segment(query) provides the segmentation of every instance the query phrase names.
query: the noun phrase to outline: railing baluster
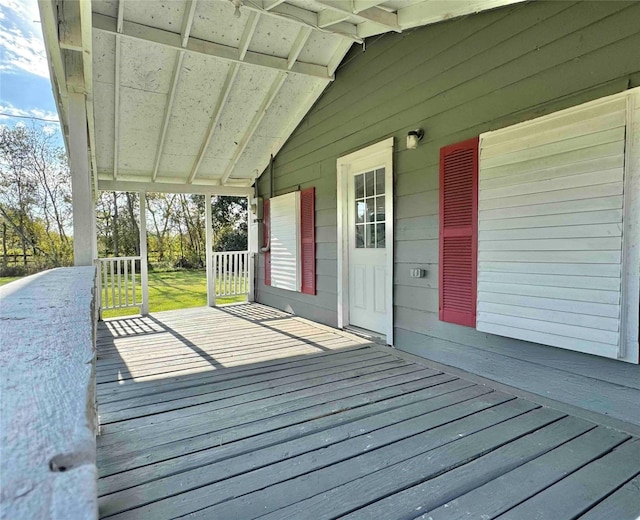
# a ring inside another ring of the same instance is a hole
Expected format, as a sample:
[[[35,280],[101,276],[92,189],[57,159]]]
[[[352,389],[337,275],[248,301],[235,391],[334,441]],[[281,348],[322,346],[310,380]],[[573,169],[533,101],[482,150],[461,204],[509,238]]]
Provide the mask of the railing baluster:
[[[115,278],[114,267],[114,261],[110,259],[110,269],[111,279],[110,281],[112,297],[112,304],[113,308],[116,308],[115,285],[115,281],[114,276]]]
[[[247,252],[243,253],[244,257],[244,271],[243,275],[244,285],[244,294],[248,294],[249,280],[249,254],[250,253]]]
[[[236,276],[237,264],[236,259],[237,255],[234,253],[230,256],[232,256],[232,273],[231,282],[232,286],[231,287],[232,295],[236,295],[236,282],[237,278]]]
[[[122,260],[118,259],[116,262],[117,268],[118,291],[118,306],[122,308],[122,291],[121,274],[121,270]]]
[[[129,305],[129,292],[128,273],[128,269],[129,261],[127,258],[124,262],[124,276],[125,298],[125,306],[128,307]]]
[[[137,305],[136,300],[136,259],[134,258],[131,262],[131,279],[133,287],[133,301],[132,306],[134,307]]]
[[[228,255],[224,255],[223,257],[224,261],[224,295],[227,296],[228,294],[228,266],[229,262]]]
[[[214,284],[214,288],[216,296],[216,297],[220,296],[219,286],[220,280],[218,269],[218,255],[215,253],[213,253],[213,262]]]
[[[101,289],[103,294],[104,300],[104,308],[107,309],[109,308],[109,302],[107,286],[108,286],[107,281],[107,270],[105,261],[100,261],[100,266],[102,277],[102,285]]]

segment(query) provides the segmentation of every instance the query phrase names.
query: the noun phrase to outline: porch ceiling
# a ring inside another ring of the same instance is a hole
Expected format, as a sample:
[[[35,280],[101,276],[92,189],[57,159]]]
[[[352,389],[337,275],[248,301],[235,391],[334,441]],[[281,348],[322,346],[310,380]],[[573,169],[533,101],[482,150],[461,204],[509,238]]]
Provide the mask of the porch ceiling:
[[[86,93],[91,165],[95,189],[113,189],[242,193],[267,166],[270,154],[275,155],[334,76],[335,70],[351,46],[377,34],[402,30],[519,1],[515,0],[94,0],[87,2],[75,0],[39,1],[56,97],[65,132],[68,128],[67,95],[72,92]]]

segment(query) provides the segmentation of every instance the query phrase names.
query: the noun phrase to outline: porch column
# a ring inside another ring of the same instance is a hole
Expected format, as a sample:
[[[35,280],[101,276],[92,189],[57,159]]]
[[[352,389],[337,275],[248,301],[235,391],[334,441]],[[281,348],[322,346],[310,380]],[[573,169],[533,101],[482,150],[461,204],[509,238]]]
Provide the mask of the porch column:
[[[142,315],[147,315],[149,311],[148,280],[148,264],[147,241],[146,216],[146,201],[145,192],[139,192],[140,218],[140,226],[139,224],[140,238],[141,277],[142,299],[142,304],[140,307],[140,311]]]
[[[251,197],[247,197],[247,227],[248,233],[247,242],[249,262],[249,283],[247,299],[250,303],[255,301],[255,266],[258,250],[258,238],[257,205],[257,199],[250,196]]]
[[[90,169],[88,150],[86,110],[84,94],[69,93],[69,163],[71,172],[72,188],[73,234],[74,266],[88,266],[93,265],[94,249],[94,204],[92,192]]]
[[[206,193],[205,198],[205,220],[206,242],[206,266],[207,288],[207,303],[209,307],[214,307],[216,303],[215,282],[215,274],[213,269],[212,246],[213,237],[212,234],[212,218],[211,195]]]

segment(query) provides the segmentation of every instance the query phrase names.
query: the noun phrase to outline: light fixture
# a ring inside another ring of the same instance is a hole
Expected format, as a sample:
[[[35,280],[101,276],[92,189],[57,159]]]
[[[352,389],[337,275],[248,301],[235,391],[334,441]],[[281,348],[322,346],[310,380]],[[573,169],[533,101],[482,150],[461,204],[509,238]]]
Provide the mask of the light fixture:
[[[240,9],[243,5],[243,1],[241,0],[230,0],[230,1],[234,6],[235,7],[234,16],[236,18],[241,18],[241,13]]]
[[[424,137],[424,129],[416,129],[408,132],[407,136],[406,145],[407,149],[416,149],[419,141]]]

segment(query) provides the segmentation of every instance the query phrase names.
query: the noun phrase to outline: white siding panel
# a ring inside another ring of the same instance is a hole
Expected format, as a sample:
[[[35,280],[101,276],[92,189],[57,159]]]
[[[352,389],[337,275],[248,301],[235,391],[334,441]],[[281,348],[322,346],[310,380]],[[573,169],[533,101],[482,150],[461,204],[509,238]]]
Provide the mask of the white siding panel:
[[[481,140],[479,186],[478,297],[477,329],[486,332],[609,357],[618,357],[620,343],[621,277],[626,115],[626,100],[616,100],[571,110],[484,135]]]
[[[299,225],[299,192],[295,192],[270,199],[270,223],[271,273],[271,286],[294,291],[300,291],[300,247],[299,238],[300,234]]]
[[[585,149],[574,150],[562,154],[546,157],[542,157],[518,163],[487,168],[480,180],[481,182],[496,178],[514,175],[522,175],[552,168],[558,168],[584,162],[588,162],[606,157],[620,156],[624,154],[625,144],[618,140],[608,143],[601,143]]]
[[[492,199],[498,199],[507,197],[514,198],[519,195],[540,194],[546,192],[553,192],[559,190],[565,190],[573,188],[577,186],[585,187],[590,186],[596,186],[613,182],[623,182],[624,168],[621,166],[616,168],[574,175],[567,177],[560,177],[550,178],[533,182],[525,182],[515,185],[493,188],[486,188],[484,195],[483,200],[488,201]]]
[[[615,318],[597,316],[537,308],[515,306],[498,303],[493,303],[483,302],[478,308],[478,312],[500,315],[521,317],[563,324],[563,323],[593,329],[598,329],[619,332],[619,320]]]
[[[597,290],[616,291],[620,290],[620,277],[599,277],[568,275],[555,275],[524,273],[513,273],[489,271],[479,273],[478,280],[497,283],[524,284],[534,284],[538,286],[580,288],[588,288]]]
[[[579,212],[587,212],[593,210],[622,209],[623,197],[621,195],[574,200],[537,204],[531,204],[523,206],[492,209],[479,211],[480,220],[486,220],[516,218],[526,216],[561,215],[568,213]],[[562,225],[562,217],[557,217],[556,225]]]
[[[562,275],[576,276],[607,277],[619,278],[621,274],[621,266],[618,264],[603,264],[599,265],[597,270],[594,270],[591,264],[569,263],[545,263],[523,262],[482,262],[479,266],[479,274],[482,275],[490,272],[507,273],[522,273],[539,274]]]
[[[590,302],[586,302],[538,297],[525,296],[518,294],[492,293],[488,292],[483,294],[482,298],[482,302],[493,303],[501,303],[507,305],[527,307],[534,309],[542,309],[565,312],[612,318],[619,320],[620,316],[620,306]]]
[[[504,240],[541,239],[574,238],[618,237],[622,235],[622,227],[616,223],[611,223],[607,224],[581,225],[556,226],[521,229],[493,230],[479,231],[479,240]]]
[[[511,164],[518,164],[521,162],[551,157],[569,152],[573,152],[606,143],[624,141],[625,133],[625,127],[617,127],[619,128],[604,129],[600,132],[593,133],[577,137],[575,137],[523,150],[519,150],[485,159],[486,167],[489,168]]]
[[[595,172],[597,173],[608,170],[619,168],[624,168],[624,158],[618,143],[612,143],[616,146],[613,154],[579,162],[569,162],[568,164],[558,165],[537,170],[524,172],[520,167],[513,168],[508,175],[492,177],[487,176],[480,180],[480,188],[484,190],[492,189],[501,187],[518,186],[525,183],[559,179],[575,175],[587,174]]]
[[[563,214],[561,226],[559,225],[557,216],[554,214],[546,216],[522,217],[516,217],[507,219],[491,220],[479,220],[479,232],[486,230],[516,229],[531,228],[556,228],[562,226],[572,226],[584,224],[596,224],[613,223],[619,226],[623,215],[622,208],[618,209],[597,211],[589,210],[582,212]]]
[[[478,261],[507,262],[536,262],[565,263],[606,264],[620,264],[621,258],[621,251],[487,251],[479,250],[478,255]],[[480,248],[483,243],[479,243]]]
[[[477,316],[478,321],[490,323],[497,325],[511,326],[522,329],[572,338],[576,338],[615,345],[619,342],[619,336],[618,332],[609,331],[570,325],[566,323],[559,323],[552,321],[548,321],[523,318],[511,315],[506,315],[483,312],[479,312]]]
[[[549,345],[606,357],[617,358],[618,347],[613,345],[588,341],[576,338],[573,338],[524,329],[520,329],[516,327],[499,325],[478,321],[478,329],[484,331],[499,335],[542,344]]]

